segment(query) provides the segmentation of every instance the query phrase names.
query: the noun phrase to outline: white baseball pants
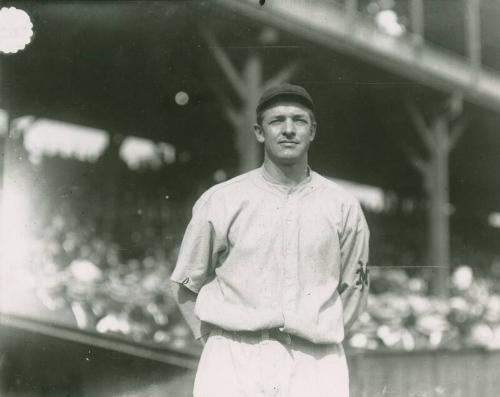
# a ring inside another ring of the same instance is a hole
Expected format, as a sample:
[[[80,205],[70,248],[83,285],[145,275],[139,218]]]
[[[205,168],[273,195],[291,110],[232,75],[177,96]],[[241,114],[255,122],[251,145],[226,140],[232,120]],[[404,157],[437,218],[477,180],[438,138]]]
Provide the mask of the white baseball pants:
[[[204,348],[197,371],[194,388],[194,397],[349,397],[349,381],[347,364],[342,345],[318,345],[296,338],[285,338],[278,340],[269,337],[266,331],[251,333],[232,332],[215,329],[211,334]]]

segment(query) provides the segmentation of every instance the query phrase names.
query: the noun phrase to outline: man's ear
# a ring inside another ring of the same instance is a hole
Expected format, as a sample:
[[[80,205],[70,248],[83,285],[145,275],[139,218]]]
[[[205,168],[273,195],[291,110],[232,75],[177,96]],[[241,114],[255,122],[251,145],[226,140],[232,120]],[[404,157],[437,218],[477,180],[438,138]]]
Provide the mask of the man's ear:
[[[310,142],[311,142],[315,139],[317,128],[317,124],[315,121],[311,126]]]
[[[261,126],[258,124],[254,124],[254,133],[258,142],[261,143],[263,143],[265,139],[264,138],[263,130]]]

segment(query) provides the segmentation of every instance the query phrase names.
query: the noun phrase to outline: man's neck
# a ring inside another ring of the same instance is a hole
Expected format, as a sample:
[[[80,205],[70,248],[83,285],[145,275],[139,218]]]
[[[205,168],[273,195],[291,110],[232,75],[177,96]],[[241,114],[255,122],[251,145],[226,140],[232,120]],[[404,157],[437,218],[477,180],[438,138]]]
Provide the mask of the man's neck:
[[[265,158],[263,166],[266,173],[274,180],[278,183],[283,185],[292,187],[297,185],[308,177],[308,170],[307,161],[289,165],[277,164],[267,158]]]

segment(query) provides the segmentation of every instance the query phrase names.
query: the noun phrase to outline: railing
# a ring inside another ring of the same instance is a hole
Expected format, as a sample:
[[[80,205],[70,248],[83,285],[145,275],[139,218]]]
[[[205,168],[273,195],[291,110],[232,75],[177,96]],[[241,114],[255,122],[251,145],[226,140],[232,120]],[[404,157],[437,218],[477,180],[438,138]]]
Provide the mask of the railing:
[[[39,380],[40,385],[48,381],[53,388],[70,387],[63,382],[72,376],[72,372],[83,371],[79,354],[70,354],[66,360],[73,356],[73,362],[57,366],[58,354],[68,348],[75,353],[77,344],[86,345],[126,354],[128,358],[111,360],[106,354],[98,354],[95,362],[91,363],[89,368],[100,368],[92,372],[88,369],[80,380],[82,391],[99,384],[99,388],[107,388],[106,396],[117,396],[116,389],[131,390],[127,395],[135,397],[146,396],[153,388],[160,395],[169,395],[174,386],[188,395],[191,389],[199,352],[178,351],[154,348],[83,331],[52,326],[48,324],[11,316],[1,315],[0,320],[0,335],[7,335],[6,329],[21,335],[46,335],[59,340],[56,345],[45,339],[46,346],[40,348],[51,360],[39,359],[39,364],[24,363],[33,370],[42,371],[35,365],[49,365],[55,371],[60,371],[47,380]],[[346,349],[350,370],[351,397],[471,397],[475,396],[488,397],[496,397],[500,388],[500,377],[497,372],[500,367],[500,352],[475,349],[404,352],[386,351],[356,352]],[[37,339],[22,342],[21,355],[26,356],[26,347],[34,344]],[[1,343],[11,347],[12,341],[3,339]],[[146,373],[143,359],[147,359],[150,363]],[[179,378],[173,383],[173,376]],[[131,368],[138,372],[130,373]]]
[[[16,330],[22,330],[59,339],[93,346],[130,355],[133,356],[179,367],[184,368],[192,369],[196,368],[198,359],[201,349],[188,348],[180,349],[161,347],[155,344],[138,343],[124,337],[106,335],[62,325],[40,321],[11,314],[0,313],[0,327]]]

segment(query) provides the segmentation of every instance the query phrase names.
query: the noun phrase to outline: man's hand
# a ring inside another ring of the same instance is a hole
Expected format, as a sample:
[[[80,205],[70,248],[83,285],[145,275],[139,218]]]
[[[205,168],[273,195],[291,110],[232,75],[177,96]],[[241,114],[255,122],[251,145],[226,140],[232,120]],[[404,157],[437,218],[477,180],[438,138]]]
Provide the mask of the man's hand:
[[[198,339],[201,343],[204,347],[205,345],[208,340],[209,336],[209,334],[204,334],[206,335],[203,335]]]
[[[171,282],[171,288],[172,294],[186,322],[190,328],[193,334],[196,339],[201,339],[201,326],[202,326],[201,322],[194,313],[197,294],[196,294],[181,284],[175,282]]]

